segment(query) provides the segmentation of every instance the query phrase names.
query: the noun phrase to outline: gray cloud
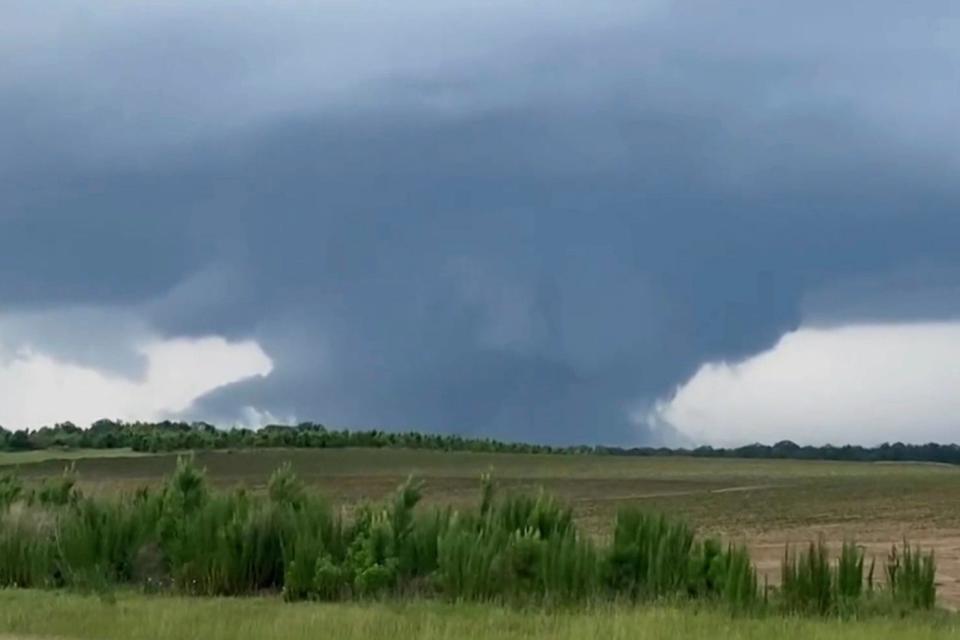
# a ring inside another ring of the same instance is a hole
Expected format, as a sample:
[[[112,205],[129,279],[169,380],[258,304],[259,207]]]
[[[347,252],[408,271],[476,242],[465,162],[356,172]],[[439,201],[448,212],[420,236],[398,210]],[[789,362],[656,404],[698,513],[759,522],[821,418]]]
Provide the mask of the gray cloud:
[[[648,441],[655,437],[630,421],[708,360],[737,358],[758,351],[807,318],[849,319],[863,316],[840,290],[896,272],[939,273],[937,287],[957,288],[956,141],[949,118],[960,105],[960,95],[944,81],[958,57],[956,9],[944,2],[919,21],[898,3],[724,5],[600,2],[574,11],[566,5],[419,3],[408,12],[381,3],[351,3],[315,11],[284,2],[265,12],[252,3],[208,3],[147,8],[119,3],[79,18],[80,4],[63,3],[52,14],[15,3],[5,27],[0,83],[5,148],[0,157],[0,305],[14,313],[76,305],[123,309],[163,334],[255,337],[276,364],[271,376],[214,392],[192,413],[230,419],[248,405],[278,415],[348,424],[411,426],[554,441]],[[943,310],[912,299],[913,315],[942,317]],[[893,313],[877,294],[873,314]]]
[[[909,267],[839,280],[819,289],[814,290],[804,297],[802,306],[805,323],[816,326],[842,325],[854,320],[866,323],[896,323],[926,321],[951,321],[960,318],[960,276],[956,269],[935,268],[920,262]]]

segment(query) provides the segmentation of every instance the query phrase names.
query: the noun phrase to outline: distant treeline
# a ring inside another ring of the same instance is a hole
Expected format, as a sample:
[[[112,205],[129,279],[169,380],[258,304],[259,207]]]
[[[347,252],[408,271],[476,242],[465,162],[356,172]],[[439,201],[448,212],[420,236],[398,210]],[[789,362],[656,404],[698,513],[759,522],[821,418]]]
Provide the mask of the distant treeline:
[[[154,423],[114,421],[103,419],[84,429],[68,422],[33,430],[8,431],[0,427],[0,450],[13,451],[59,448],[130,449],[143,452],[168,452],[203,449],[268,448],[284,447],[291,448],[403,448],[457,451],[581,455],[586,454],[657,457],[674,456],[721,458],[822,460],[879,462],[928,462],[960,464],[960,444],[921,444],[887,443],[874,447],[851,445],[801,446],[787,440],[772,445],[754,444],[733,448],[715,448],[707,446],[692,448],[643,447],[627,448],[596,445],[557,446],[411,431],[358,430],[330,429],[321,424],[306,422],[294,426],[272,425],[258,429],[240,428],[220,429],[211,424],[167,421]]]
[[[351,447],[374,448],[410,448],[455,451],[534,453],[592,453],[593,447],[561,447],[419,432],[394,432],[379,430],[345,430],[329,429],[321,424],[305,422],[295,426],[271,425],[258,429],[240,428],[220,429],[208,423],[191,423],[167,421],[154,423],[116,421],[104,419],[95,422],[86,430],[68,422],[29,431],[23,430],[10,432],[0,428],[0,449],[9,451],[56,448],[83,448],[104,449],[127,448],[144,452],[167,452],[203,449],[261,448],[340,448]]]

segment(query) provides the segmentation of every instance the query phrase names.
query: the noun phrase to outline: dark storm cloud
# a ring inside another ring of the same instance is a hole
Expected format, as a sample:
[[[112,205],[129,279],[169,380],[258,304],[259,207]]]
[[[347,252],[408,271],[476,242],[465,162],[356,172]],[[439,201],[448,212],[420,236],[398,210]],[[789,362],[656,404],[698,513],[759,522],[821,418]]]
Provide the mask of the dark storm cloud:
[[[599,3],[581,11],[542,12],[504,1],[463,18],[466,5],[428,6],[384,16],[341,7],[311,13],[288,3],[269,13],[245,4],[174,8],[158,15],[117,8],[112,16],[45,32],[45,17],[20,10],[18,57],[2,66],[5,153],[1,153],[0,303],[7,312],[78,305],[122,308],[170,335],[213,333],[257,339],[276,364],[271,376],[214,392],[193,414],[231,419],[248,405],[278,416],[390,427],[410,426],[552,441],[650,441],[660,437],[634,425],[631,418],[711,359],[736,358],[763,348],[806,318],[902,317],[905,306],[882,302],[896,273],[938,273],[937,287],[958,286],[957,132],[948,126],[960,100],[945,70],[957,62],[956,20],[912,17],[897,3],[788,5]],[[933,297],[909,301],[909,317],[952,315]],[[76,56],[62,62],[38,45],[56,41]],[[848,288],[869,291],[869,304],[846,304]]]

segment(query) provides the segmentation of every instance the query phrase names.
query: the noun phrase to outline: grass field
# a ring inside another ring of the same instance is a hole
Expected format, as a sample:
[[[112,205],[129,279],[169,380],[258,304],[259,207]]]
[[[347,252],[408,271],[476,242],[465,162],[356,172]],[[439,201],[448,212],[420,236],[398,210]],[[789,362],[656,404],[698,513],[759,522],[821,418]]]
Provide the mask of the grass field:
[[[460,605],[420,602],[404,604],[289,604],[273,598],[232,599],[177,598],[121,595],[111,603],[96,597],[50,592],[0,591],[0,639],[73,640],[162,640],[196,638],[212,640],[335,638],[339,640],[397,640],[411,638],[426,640],[597,639],[609,640],[668,639],[802,639],[833,638],[849,640],[888,638],[915,640],[956,638],[960,630],[957,617],[933,614],[905,619],[829,620],[772,617],[759,619],[731,617],[728,613],[664,606],[633,608],[613,606],[583,611],[524,611],[488,605]]]
[[[853,536],[881,560],[891,545],[905,538],[937,551],[940,605],[950,608],[960,607],[960,468],[933,464],[883,464],[800,461],[455,453],[415,450],[332,449],[262,450],[198,452],[197,462],[216,486],[243,486],[262,491],[272,471],[287,460],[309,486],[345,506],[383,498],[411,473],[425,480],[426,503],[464,504],[477,501],[480,474],[491,471],[504,490],[542,488],[571,504],[582,527],[602,538],[618,507],[635,503],[683,517],[704,531],[747,543],[761,572],[776,576],[785,542],[804,543],[821,535],[834,546]],[[123,596],[110,612],[120,612],[116,633],[97,625],[89,611],[108,606],[94,599],[34,592],[10,593],[0,597],[0,628],[10,633],[66,638],[303,637],[316,635],[315,629],[332,629],[331,637],[503,637],[714,637],[718,627],[730,630],[722,637],[947,637],[956,632],[955,623],[923,620],[845,623],[772,619],[731,621],[726,614],[664,608],[571,613],[558,617],[483,607],[458,607],[421,603],[399,607],[383,605],[284,605],[271,598],[247,600],[185,600]],[[160,482],[175,469],[176,455],[142,456],[119,450],[107,452],[55,452],[57,459],[33,453],[0,455],[0,463],[14,469],[29,483],[62,473],[66,461],[73,461],[84,491],[107,493]],[[152,620],[141,628],[135,620]]]
[[[48,449],[20,452],[0,452],[0,467],[4,466],[17,465],[48,461],[67,461],[92,458],[121,458],[142,457],[150,454],[135,452],[127,447],[118,449],[82,450],[58,449]]]

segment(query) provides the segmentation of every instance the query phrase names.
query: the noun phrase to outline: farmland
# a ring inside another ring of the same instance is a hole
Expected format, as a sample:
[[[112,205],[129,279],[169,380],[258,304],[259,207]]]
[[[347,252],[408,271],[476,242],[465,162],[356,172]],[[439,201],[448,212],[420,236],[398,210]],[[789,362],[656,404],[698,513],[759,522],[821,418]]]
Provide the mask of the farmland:
[[[447,505],[464,508],[477,502],[482,474],[491,472],[503,493],[546,491],[571,505],[578,526],[596,540],[608,540],[615,513],[623,506],[639,506],[685,519],[703,533],[748,546],[760,571],[776,581],[785,542],[802,543],[822,536],[835,547],[852,536],[882,559],[893,543],[905,538],[937,552],[940,604],[951,608],[960,603],[960,468],[930,464],[881,464],[801,461],[539,455],[350,448],[346,449],[276,449],[199,452],[195,464],[206,469],[209,482],[220,490],[244,486],[256,494],[264,493],[273,470],[286,461],[311,491],[349,510],[362,502],[383,500],[411,473],[423,480],[424,506]],[[537,616],[517,618],[518,613],[491,606],[453,610],[440,603],[385,605],[378,615],[364,616],[363,605],[286,605],[273,597],[258,602],[268,620],[280,615],[285,625],[307,625],[319,615],[331,627],[353,628],[352,618],[368,618],[365,637],[402,633],[420,637],[516,637]],[[75,451],[59,457],[49,450],[41,460],[27,454],[5,454],[0,462],[30,485],[61,475],[65,464],[73,464],[84,494],[110,496],[148,485],[158,486],[176,469],[177,455],[136,455],[126,450],[88,456]],[[690,618],[662,605],[642,610],[614,607],[602,613],[579,612],[569,626],[605,630],[602,635],[620,637],[634,624],[644,624],[655,637],[708,635],[716,625],[717,612],[702,612]],[[80,633],[69,619],[83,609],[107,606],[94,598],[27,591],[3,593],[7,603],[51,609],[42,620],[0,614],[0,628],[13,633],[74,637],[64,632]],[[121,611],[140,611],[130,617],[168,617],[159,627],[170,629],[188,623],[204,609],[233,607],[230,601],[159,598],[120,595]],[[740,637],[768,637],[772,632],[792,638],[826,633],[832,623],[768,619],[737,626]],[[954,622],[928,618],[912,626],[919,637],[936,637]],[[895,622],[875,622],[877,634],[899,635]],[[172,637],[129,634],[114,636],[93,628],[85,637]],[[236,634],[211,629],[208,638]],[[849,632],[866,633],[870,627],[855,626]],[[542,623],[535,627],[545,634],[551,627]],[[286,606],[290,613],[265,613]]]
[[[905,533],[925,536],[932,531],[960,530],[960,467],[921,463],[853,463],[818,461],[705,459],[697,458],[640,458],[580,455],[497,454],[395,449],[250,449],[198,452],[195,459],[213,484],[225,489],[240,486],[263,490],[272,472],[287,460],[306,485],[341,505],[382,498],[411,474],[425,481],[425,502],[459,504],[475,499],[480,475],[489,472],[505,488],[536,490],[541,488],[573,505],[577,517],[587,529],[599,534],[620,505],[637,503],[681,516],[699,528],[728,536],[823,531],[833,536],[849,533],[861,536],[881,530],[899,539]],[[88,492],[113,492],[161,482],[175,469],[177,454],[145,455],[127,451],[99,450],[87,456],[82,452],[59,453],[51,451],[2,454],[0,463],[29,481],[59,475],[70,460],[75,466],[81,487]],[[37,453],[49,458],[36,461]]]

